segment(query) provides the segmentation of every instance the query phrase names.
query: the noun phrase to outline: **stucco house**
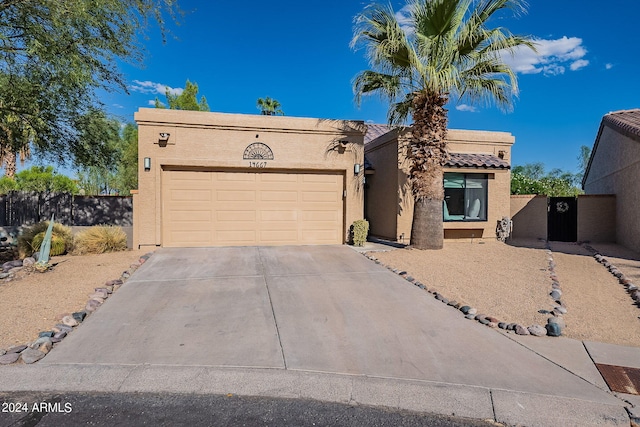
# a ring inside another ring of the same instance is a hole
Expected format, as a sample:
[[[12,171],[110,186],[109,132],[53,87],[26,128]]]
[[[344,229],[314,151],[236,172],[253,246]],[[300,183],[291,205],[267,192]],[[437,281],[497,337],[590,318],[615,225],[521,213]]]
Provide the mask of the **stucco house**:
[[[582,184],[586,194],[614,194],[616,202],[616,242],[636,251],[640,251],[640,108],[609,113],[603,117],[598,131]]]
[[[496,223],[504,216],[510,216],[510,170],[511,148],[515,140],[511,133],[467,130],[449,130],[447,138],[451,156],[444,169],[444,182],[445,200],[443,206],[444,238],[495,238]],[[365,161],[367,165],[365,192],[365,217],[370,221],[370,235],[408,244],[410,240],[413,211],[413,199],[409,182],[409,165],[406,155],[410,129],[391,129],[384,125],[369,125],[365,141]]]
[[[134,248],[158,247],[273,245],[302,244],[342,244],[347,240],[349,226],[356,220],[363,218],[364,138],[366,130],[363,122],[353,121],[214,113],[142,108],[134,115],[139,127],[139,188],[134,192]]]

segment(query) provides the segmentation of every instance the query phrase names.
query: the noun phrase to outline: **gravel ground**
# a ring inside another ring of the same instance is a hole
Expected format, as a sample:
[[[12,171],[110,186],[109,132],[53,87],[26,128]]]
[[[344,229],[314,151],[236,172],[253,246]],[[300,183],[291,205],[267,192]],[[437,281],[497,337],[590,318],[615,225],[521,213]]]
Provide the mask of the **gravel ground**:
[[[495,317],[501,321],[529,326],[535,324],[545,325],[549,315],[538,313],[538,310],[551,310],[556,305],[549,295],[551,287],[544,241],[515,241],[505,244],[497,241],[475,242],[462,242],[446,240],[441,251],[423,251],[402,249],[374,254],[382,263],[403,270],[429,287],[439,292],[445,297],[477,308],[478,312]],[[640,347],[640,310],[616,279],[583,248],[574,244],[552,243],[552,249],[557,273],[563,294],[562,298],[567,307],[565,336],[577,339]],[[592,245],[611,260],[628,277],[640,283],[640,256],[615,245]],[[608,253],[617,254],[620,258],[609,257]]]
[[[122,272],[126,270],[143,255],[144,251],[126,251],[96,255],[72,256],[68,255],[51,258],[51,264],[58,264],[51,270],[44,273],[33,272],[28,274],[19,273],[20,278],[8,282],[0,281],[0,349],[5,349],[14,345],[23,344],[37,339],[39,332],[48,330],[60,321],[63,314],[67,314],[84,309],[88,296],[94,292],[94,288],[103,286],[106,281],[119,278]]]

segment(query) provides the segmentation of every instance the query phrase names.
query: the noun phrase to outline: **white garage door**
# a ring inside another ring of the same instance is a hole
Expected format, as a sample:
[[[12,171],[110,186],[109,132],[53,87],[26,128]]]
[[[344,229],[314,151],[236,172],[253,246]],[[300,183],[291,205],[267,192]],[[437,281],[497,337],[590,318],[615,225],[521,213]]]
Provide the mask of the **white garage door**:
[[[305,244],[343,244],[343,175],[336,173],[286,173],[165,170],[162,176],[162,232],[163,246],[173,247],[274,245]]]

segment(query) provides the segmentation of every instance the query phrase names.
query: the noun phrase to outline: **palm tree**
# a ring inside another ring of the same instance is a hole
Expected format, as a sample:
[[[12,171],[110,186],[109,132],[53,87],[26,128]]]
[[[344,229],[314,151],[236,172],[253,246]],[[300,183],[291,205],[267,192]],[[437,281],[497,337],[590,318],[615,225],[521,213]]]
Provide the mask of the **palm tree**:
[[[388,120],[391,125],[401,125],[411,115],[413,122],[407,156],[411,163],[410,178],[415,203],[411,236],[411,246],[418,249],[440,249],[443,245],[442,203],[444,198],[443,181],[443,166],[448,158],[446,137],[448,116],[445,106],[451,97],[472,102],[493,102],[505,109],[510,108],[512,98],[517,92],[517,82],[515,74],[503,60],[503,55],[521,45],[534,49],[530,37],[516,36],[504,28],[488,28],[487,23],[495,13],[504,9],[525,12],[525,0],[407,0],[408,17],[401,22],[391,6],[369,5],[355,20],[354,37],[351,44],[353,48],[364,47],[371,69],[359,73],[354,80],[354,91],[359,104],[363,95],[377,93],[390,102]]]
[[[17,161],[19,157],[21,165],[30,158],[31,154],[30,147],[30,143],[33,139],[35,132],[31,126],[20,120],[16,114],[10,113],[3,113],[0,119],[0,166],[4,166],[5,170],[5,176],[13,179],[17,171]]]
[[[257,101],[257,107],[261,112],[262,115],[284,115],[284,113],[281,109],[281,104],[275,99],[268,97],[263,98],[259,98]]]

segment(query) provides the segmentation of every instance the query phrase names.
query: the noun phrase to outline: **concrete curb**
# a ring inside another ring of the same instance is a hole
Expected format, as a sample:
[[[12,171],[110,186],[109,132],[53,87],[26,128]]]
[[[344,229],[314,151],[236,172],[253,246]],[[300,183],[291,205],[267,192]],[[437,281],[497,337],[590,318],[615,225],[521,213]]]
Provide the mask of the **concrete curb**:
[[[380,406],[412,411],[497,421],[508,425],[562,426],[629,426],[629,417],[622,404],[612,403],[618,400],[612,396],[610,403],[473,386],[417,380],[277,369],[230,367],[153,365],[50,365],[41,363],[31,366],[7,366],[0,371],[0,392],[32,391],[145,392],[163,393],[228,394],[285,398],[301,398],[355,405]]]

